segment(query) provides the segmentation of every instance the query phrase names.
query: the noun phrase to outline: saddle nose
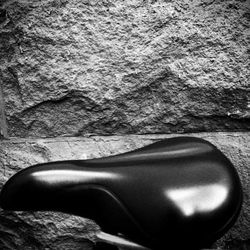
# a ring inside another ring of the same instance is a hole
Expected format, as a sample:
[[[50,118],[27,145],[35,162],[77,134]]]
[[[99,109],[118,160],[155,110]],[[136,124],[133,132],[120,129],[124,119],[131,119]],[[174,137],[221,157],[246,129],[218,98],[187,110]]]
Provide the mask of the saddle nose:
[[[237,172],[231,163],[215,146],[204,140],[191,137],[179,137],[161,141],[127,153],[108,157],[89,160],[64,161],[41,164],[24,169],[9,179],[0,193],[0,206],[7,210],[26,210],[30,211],[47,210],[60,211],[93,219],[99,224],[105,233],[129,239],[134,245],[138,244],[153,249],[161,249],[167,247],[171,249],[197,249],[208,246],[226,232],[236,220],[240,210],[242,201],[242,191],[240,181]]]

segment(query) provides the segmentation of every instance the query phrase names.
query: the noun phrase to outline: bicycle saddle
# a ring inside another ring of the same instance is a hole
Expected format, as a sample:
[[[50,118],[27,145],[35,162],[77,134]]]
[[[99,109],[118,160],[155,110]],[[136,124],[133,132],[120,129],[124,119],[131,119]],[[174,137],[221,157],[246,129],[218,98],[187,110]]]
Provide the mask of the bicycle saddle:
[[[169,249],[198,249],[209,246],[229,229],[235,221],[239,213],[242,201],[242,191],[240,182],[237,172],[229,160],[212,144],[202,139],[191,137],[179,137],[160,141],[130,152],[108,157],[88,160],[61,161],[35,165],[22,170],[9,179],[2,189],[0,196],[0,204],[3,209],[10,210],[24,210],[29,211],[46,210],[59,211],[93,219],[99,224],[104,233],[99,236],[104,239],[108,235],[106,241],[117,241],[132,248]]]

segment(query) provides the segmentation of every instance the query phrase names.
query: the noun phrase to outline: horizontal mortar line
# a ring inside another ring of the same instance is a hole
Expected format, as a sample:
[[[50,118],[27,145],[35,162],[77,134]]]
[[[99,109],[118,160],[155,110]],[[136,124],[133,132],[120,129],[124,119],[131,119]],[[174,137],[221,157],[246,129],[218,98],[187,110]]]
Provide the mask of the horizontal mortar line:
[[[24,142],[32,142],[39,141],[44,142],[42,141],[51,142],[55,142],[76,141],[94,141],[94,142],[110,140],[117,141],[125,139],[123,138],[130,139],[134,138],[143,139],[158,139],[176,137],[194,136],[194,137],[198,135],[201,136],[217,135],[226,136],[231,136],[238,137],[249,135],[250,137],[250,131],[238,132],[228,132],[224,131],[226,132],[199,132],[185,133],[177,134],[179,133],[167,134],[138,134],[116,135],[101,135],[79,136],[68,136],[62,137],[64,136],[52,137],[29,137],[25,138],[15,137],[11,137],[2,139],[0,142],[17,142],[15,143]]]

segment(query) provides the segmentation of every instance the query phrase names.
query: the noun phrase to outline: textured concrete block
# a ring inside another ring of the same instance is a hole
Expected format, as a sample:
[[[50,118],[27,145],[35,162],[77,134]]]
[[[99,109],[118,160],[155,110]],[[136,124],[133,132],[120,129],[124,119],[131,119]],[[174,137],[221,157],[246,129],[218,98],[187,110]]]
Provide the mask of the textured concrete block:
[[[64,0],[28,1],[6,0],[1,2],[0,17],[0,76],[3,81],[4,96],[6,103],[6,113],[10,136],[26,137],[31,136],[43,137],[47,136],[100,134],[157,133],[240,130],[247,130],[250,126],[249,51],[249,1],[184,1],[180,0],[170,1],[112,1]]]
[[[4,103],[2,92],[2,84],[1,84],[2,82],[0,78],[0,139],[5,138],[9,137],[8,136],[7,133],[7,126],[5,114]]]
[[[148,135],[134,136],[129,136],[96,137],[82,138],[46,139],[25,139],[2,141],[0,147],[0,188],[8,178],[19,170],[27,167],[33,164],[50,161],[73,159],[85,159],[111,155],[120,153],[135,149],[162,139],[171,137],[176,135]],[[93,221],[78,217],[66,215],[61,213],[43,212],[36,212],[34,213],[22,212],[11,213],[0,210],[0,249],[12,250],[31,249],[43,250],[44,249],[63,249],[67,250],[80,249],[92,249],[91,241],[95,241],[95,233],[99,228]],[[250,239],[250,156],[250,133],[202,133],[198,134],[189,134],[203,138],[213,143],[227,155],[237,169],[242,182],[244,193],[244,202],[242,211],[238,220],[231,230],[220,240],[214,246],[226,248],[243,244],[242,242]]]

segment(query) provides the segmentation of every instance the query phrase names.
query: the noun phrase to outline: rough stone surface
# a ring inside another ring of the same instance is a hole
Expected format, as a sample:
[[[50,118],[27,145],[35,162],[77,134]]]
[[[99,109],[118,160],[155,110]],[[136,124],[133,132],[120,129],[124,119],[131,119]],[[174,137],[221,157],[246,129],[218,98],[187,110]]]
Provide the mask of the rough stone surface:
[[[6,138],[8,137],[7,132],[7,126],[6,122],[4,106],[4,102],[2,93],[2,89],[1,78],[0,80],[0,139]]]
[[[19,170],[27,167],[33,164],[50,161],[72,159],[85,159],[111,155],[129,151],[151,143],[161,139],[171,137],[176,135],[148,135],[134,136],[129,136],[95,137],[83,138],[35,139],[5,140],[1,142],[0,149],[0,188],[8,178]],[[92,221],[78,217],[66,215],[61,213],[39,212],[34,213],[22,212],[15,213],[5,212],[0,210],[0,249],[9,250],[33,249],[37,250],[52,249],[63,249],[67,250],[80,249],[92,249],[92,245],[90,241],[95,240],[95,233],[98,229],[97,225]],[[241,179],[244,191],[244,204],[239,219],[229,232],[220,240],[215,245],[215,247],[238,249],[248,249],[239,247],[247,247],[250,240],[250,150],[250,133],[236,133],[211,133],[189,134],[203,138],[213,143],[229,157],[237,169]]]
[[[3,90],[6,106],[6,114],[10,136],[26,137],[31,136],[46,137],[66,135],[149,133],[157,133],[240,130],[246,130],[250,128],[249,46],[250,42],[249,26],[250,16],[250,2],[245,0],[187,1],[180,0],[170,1],[126,1],[54,0],[2,0],[0,4],[0,77],[3,81]]]

